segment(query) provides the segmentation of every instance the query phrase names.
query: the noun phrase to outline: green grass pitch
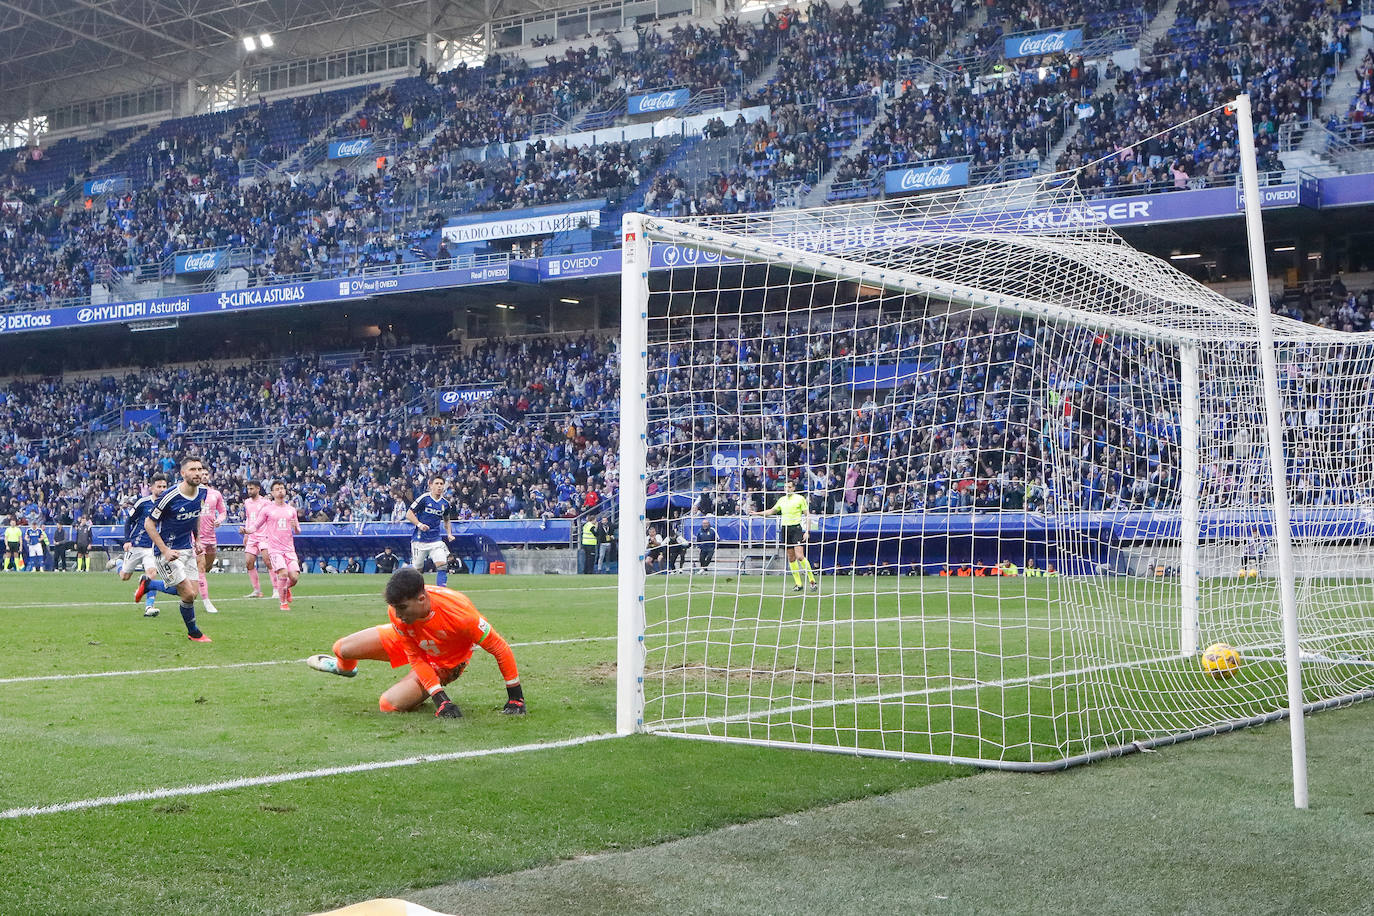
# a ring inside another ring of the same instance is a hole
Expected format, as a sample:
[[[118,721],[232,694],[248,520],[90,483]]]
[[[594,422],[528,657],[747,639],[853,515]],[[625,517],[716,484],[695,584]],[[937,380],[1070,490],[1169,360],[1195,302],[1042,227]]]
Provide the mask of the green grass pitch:
[[[521,720],[498,715],[505,694],[494,661],[480,650],[453,694],[466,716],[455,723],[423,713],[387,717],[377,710],[376,697],[400,673],[367,661],[353,680],[311,672],[301,660],[345,634],[383,621],[380,576],[307,577],[289,614],[270,601],[231,598],[247,591],[246,576],[212,577],[219,615],[200,615],[212,645],[190,644],[170,601],[159,618],[145,620],[130,599],[131,586],[108,575],[4,574],[0,593],[9,650],[0,661],[0,811],[173,790],[164,797],[0,819],[0,877],[0,913],[296,913],[695,835],[720,827],[939,782],[973,771],[940,763],[801,753],[645,737],[494,754],[489,752],[604,736],[614,730],[615,590],[611,577],[475,577],[455,580],[515,648],[532,713]],[[650,629],[648,644],[670,653],[677,694],[649,685],[661,709],[716,722],[683,730],[871,747],[1026,755],[1037,722],[1070,737],[1103,725],[1068,705],[1084,692],[1046,675],[1056,627],[1042,583],[855,582],[841,595],[835,581],[820,598],[784,596],[780,579],[719,582],[714,599],[699,585],[675,578],[648,584],[650,610],[665,592],[684,616]],[[1127,667],[1101,681],[1134,689],[1143,708],[1184,683],[1218,703],[1272,694],[1273,667],[1254,662],[1229,682],[1205,678],[1191,662]],[[1144,656],[1167,618],[1125,592],[1084,608],[1082,623]],[[761,690],[756,671],[767,668],[766,695],[803,711],[759,716],[738,705]],[[867,676],[863,666],[894,649],[903,646],[894,677]],[[316,771],[399,762],[411,765],[326,774]],[[1040,684],[978,687],[973,678]],[[894,697],[873,705],[843,701],[871,696]],[[991,598],[974,611],[972,588]]]

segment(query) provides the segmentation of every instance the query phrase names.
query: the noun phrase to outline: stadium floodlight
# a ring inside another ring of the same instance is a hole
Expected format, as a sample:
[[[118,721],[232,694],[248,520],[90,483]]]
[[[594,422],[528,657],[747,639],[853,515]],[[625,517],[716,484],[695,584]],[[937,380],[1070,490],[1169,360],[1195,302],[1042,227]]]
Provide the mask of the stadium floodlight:
[[[273,36],[269,33],[263,32],[258,37],[258,44],[264,49],[271,49],[274,45],[274,41]]]
[[[1294,803],[1307,805],[1302,713],[1374,697],[1374,390],[1374,335],[1340,332],[1269,314],[1266,296],[1247,307],[1207,288],[1168,263],[1127,246],[1066,173],[877,202],[676,220],[628,213],[623,223],[617,729],[699,739],[952,762],[1015,770],[1051,770],[1289,717],[1294,746]],[[817,593],[786,565],[776,517],[761,517],[789,478],[810,499],[811,514],[793,533],[821,577]],[[672,550],[648,548],[650,524],[667,537],[674,507],[696,507],[681,531],[690,540],[709,516],[717,545],[710,563],[659,576]],[[1240,143],[1254,288],[1268,292],[1252,144]],[[1234,105],[1242,141],[1251,133],[1246,98]],[[1235,664],[1208,663],[1217,649]]]
[[[257,42],[253,36],[244,36],[242,40],[243,46],[246,51],[251,53],[257,50]]]

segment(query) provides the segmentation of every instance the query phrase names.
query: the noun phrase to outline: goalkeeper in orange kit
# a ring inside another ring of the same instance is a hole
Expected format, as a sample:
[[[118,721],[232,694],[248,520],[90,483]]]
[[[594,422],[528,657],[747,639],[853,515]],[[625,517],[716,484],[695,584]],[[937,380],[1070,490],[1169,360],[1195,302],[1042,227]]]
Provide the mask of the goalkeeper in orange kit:
[[[392,667],[410,666],[411,672],[380,695],[379,706],[383,712],[411,711],[421,706],[426,696],[433,700],[438,718],[459,718],[463,714],[443,689],[463,673],[477,645],[495,657],[506,685],[507,701],[501,712],[508,715],[524,715],[525,703],[514,656],[509,646],[462,593],[438,586],[427,586],[419,570],[406,566],[391,576],[384,591],[391,623],[362,630],[335,641],[332,654],[314,654],[306,662],[313,669],[352,678],[357,673],[357,661],[367,659],[391,662]]]

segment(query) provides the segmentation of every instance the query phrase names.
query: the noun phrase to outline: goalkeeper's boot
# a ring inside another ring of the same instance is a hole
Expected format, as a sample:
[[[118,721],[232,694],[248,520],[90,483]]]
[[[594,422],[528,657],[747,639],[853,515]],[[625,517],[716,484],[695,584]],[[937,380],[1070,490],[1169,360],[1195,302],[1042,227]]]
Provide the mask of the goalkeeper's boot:
[[[357,669],[344,670],[339,668],[336,657],[331,654],[315,654],[306,659],[306,664],[314,670],[351,678],[357,676]]]
[[[819,584],[817,580],[812,580],[809,585],[810,591],[814,593],[819,593]]]
[[[526,714],[526,708],[523,700],[509,700],[501,710],[502,715],[522,716]]]
[[[140,603],[147,593],[150,584],[150,580],[146,575],[142,575],[133,597],[134,603]]]
[[[794,593],[801,593],[804,591],[803,586],[799,585],[795,585],[793,589]]]

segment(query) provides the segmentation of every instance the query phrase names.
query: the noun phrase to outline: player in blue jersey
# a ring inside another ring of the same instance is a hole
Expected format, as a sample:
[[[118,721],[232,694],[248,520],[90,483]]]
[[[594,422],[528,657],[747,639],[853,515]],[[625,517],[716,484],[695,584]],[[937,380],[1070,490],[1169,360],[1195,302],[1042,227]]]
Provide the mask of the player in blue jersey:
[[[142,575],[134,599],[135,603],[146,599],[144,617],[157,617],[159,612],[155,605],[156,590],[149,587],[150,576],[156,575],[156,560],[153,549],[153,544],[144,527],[143,522],[167,488],[168,480],[165,474],[157,473],[149,479],[149,495],[137,499],[125,521],[123,536],[124,555],[119,568],[119,575],[122,580],[128,581],[137,569]]]
[[[446,478],[438,474],[429,481],[429,490],[413,501],[406,514],[407,520],[416,527],[412,547],[412,565],[421,572],[426,558],[432,560],[436,570],[436,584],[440,586],[446,585],[448,575],[447,570],[448,550],[445,542],[452,539],[450,513],[450,504],[443,496],[446,486]]]
[[[205,489],[199,483],[205,468],[201,459],[189,456],[181,459],[179,484],[163,492],[144,521],[144,527],[157,551],[157,567],[160,578],[149,583],[149,587],[164,591],[174,591],[180,598],[180,610],[190,641],[207,643],[211,641],[196,625],[195,602],[199,592],[197,579],[190,576],[187,569],[194,568],[194,537],[197,531],[205,497]]]
[[[28,527],[23,530],[22,535],[25,551],[26,571],[35,572],[45,571],[46,563],[46,554],[49,543],[46,531],[39,523],[38,517],[30,517]]]

